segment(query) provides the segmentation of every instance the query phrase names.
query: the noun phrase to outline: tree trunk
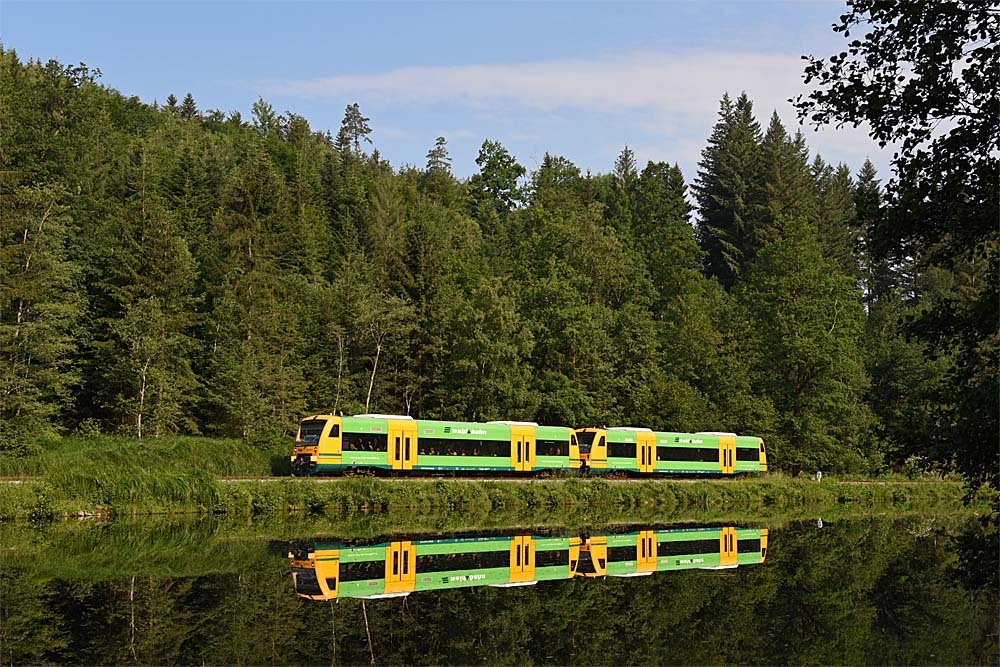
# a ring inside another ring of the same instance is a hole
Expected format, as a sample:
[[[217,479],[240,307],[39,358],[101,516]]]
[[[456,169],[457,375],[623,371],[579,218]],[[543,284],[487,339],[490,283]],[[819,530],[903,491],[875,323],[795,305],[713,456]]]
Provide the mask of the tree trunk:
[[[375,375],[376,375],[377,367],[381,349],[381,343],[378,343],[376,355],[373,366],[368,393],[365,405],[365,413],[368,413],[370,400],[372,392]]]

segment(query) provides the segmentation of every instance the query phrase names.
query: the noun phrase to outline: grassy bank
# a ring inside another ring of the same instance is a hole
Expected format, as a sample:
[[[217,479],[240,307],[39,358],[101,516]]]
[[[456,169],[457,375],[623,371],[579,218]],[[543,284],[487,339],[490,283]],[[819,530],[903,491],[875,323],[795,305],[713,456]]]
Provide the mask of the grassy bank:
[[[899,481],[866,483],[825,478],[822,483],[772,474],[761,478],[680,482],[660,480],[638,482],[575,478],[503,482],[460,479],[379,479],[351,478],[321,481],[286,477],[288,443],[266,449],[237,440],[177,437],[143,441],[98,437],[53,439],[42,443],[37,455],[16,459],[0,459],[0,477],[29,477],[19,484],[0,483],[0,519],[39,519],[75,515],[126,516],[175,513],[252,514],[295,511],[322,514],[361,509],[379,511],[461,509],[468,512],[520,512],[563,507],[584,508],[654,508],[657,513],[693,512],[736,513],[763,517],[793,513],[824,513],[849,508],[866,512],[952,509],[960,506],[963,490],[958,482],[945,481],[932,483]],[[270,481],[219,481],[219,477],[277,475]]]
[[[40,439],[33,455],[15,458],[0,456],[0,477],[36,477],[71,474],[76,471],[90,475],[101,471],[122,476],[133,476],[143,471],[174,475],[194,471],[202,472],[212,476],[261,476],[290,474],[288,459],[292,449],[292,442],[255,445],[239,439],[176,436],[141,440],[108,436],[53,438]]]
[[[206,513],[251,514],[298,511],[318,514],[360,509],[382,511],[450,509],[485,511],[522,511],[536,508],[579,507],[655,508],[660,514],[682,510],[726,512],[764,516],[801,511],[827,512],[848,507],[866,512],[951,509],[960,507],[964,488],[958,483],[855,483],[824,479],[823,483],[777,476],[749,479],[680,482],[659,480],[638,482],[585,479],[526,481],[340,479],[329,481],[303,479],[221,482],[204,472],[172,476],[149,472],[127,477],[111,474],[90,476],[65,472],[17,485],[0,484],[0,519],[41,518],[77,515],[126,516],[163,513]]]

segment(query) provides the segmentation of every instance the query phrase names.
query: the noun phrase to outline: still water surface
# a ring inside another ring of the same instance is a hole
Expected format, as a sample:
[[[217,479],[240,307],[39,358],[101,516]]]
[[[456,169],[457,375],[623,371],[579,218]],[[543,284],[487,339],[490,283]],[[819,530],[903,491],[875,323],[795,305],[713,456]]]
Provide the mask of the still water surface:
[[[997,664],[997,537],[968,517],[912,517],[758,526],[632,526],[371,536],[360,539],[320,532],[275,538],[254,535],[254,526],[235,531],[209,523],[149,528],[120,526],[58,527],[6,533],[0,557],[0,662],[7,664],[800,664]]]

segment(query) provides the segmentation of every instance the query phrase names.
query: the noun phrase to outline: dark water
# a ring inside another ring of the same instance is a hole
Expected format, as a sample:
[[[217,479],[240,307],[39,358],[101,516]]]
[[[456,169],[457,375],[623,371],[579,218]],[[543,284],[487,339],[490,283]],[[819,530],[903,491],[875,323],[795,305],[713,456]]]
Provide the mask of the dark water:
[[[65,526],[0,529],[0,662],[7,664],[618,664],[998,664],[997,535],[969,517],[919,517],[758,526],[616,526],[573,530],[503,531],[350,537],[326,534],[283,534],[274,527],[222,527],[209,523],[180,526]]]

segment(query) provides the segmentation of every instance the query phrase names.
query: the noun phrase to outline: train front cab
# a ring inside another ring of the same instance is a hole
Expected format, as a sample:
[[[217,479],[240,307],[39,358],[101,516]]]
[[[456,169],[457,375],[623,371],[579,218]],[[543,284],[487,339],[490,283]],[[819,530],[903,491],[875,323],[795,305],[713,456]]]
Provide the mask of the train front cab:
[[[330,600],[338,597],[339,562],[340,549],[318,549],[312,546],[296,545],[288,552],[295,591],[300,597],[312,600]]]
[[[588,578],[599,578],[607,576],[608,542],[608,536],[584,536],[580,538],[580,543],[577,562],[573,571],[573,576]]]
[[[341,465],[342,427],[342,418],[332,415],[313,415],[302,420],[297,433],[293,453],[290,458],[292,475],[310,475],[328,469],[339,469]]]
[[[608,465],[607,460],[607,429],[587,428],[575,431],[580,461],[580,467],[584,472],[590,469],[606,469]]]

